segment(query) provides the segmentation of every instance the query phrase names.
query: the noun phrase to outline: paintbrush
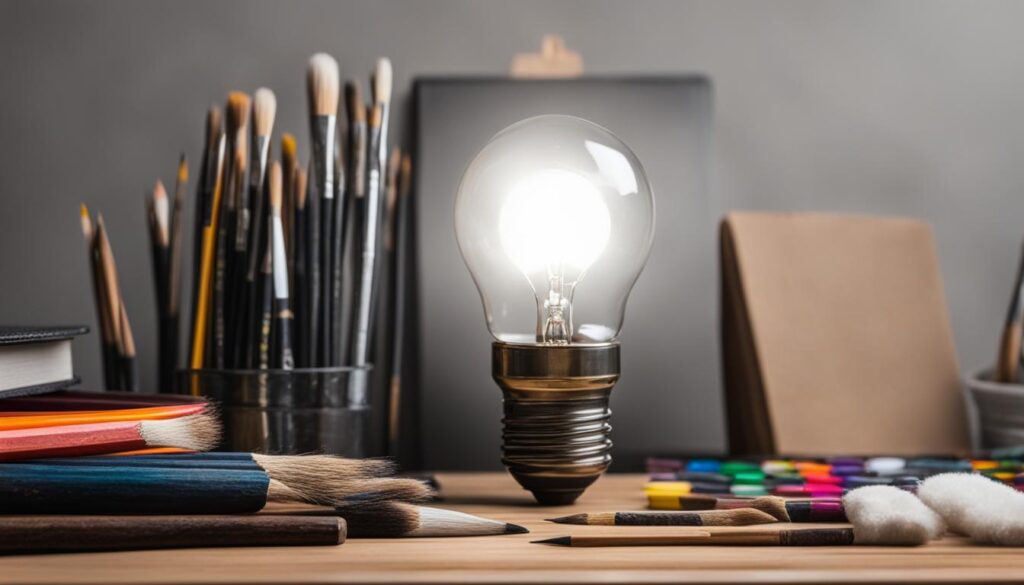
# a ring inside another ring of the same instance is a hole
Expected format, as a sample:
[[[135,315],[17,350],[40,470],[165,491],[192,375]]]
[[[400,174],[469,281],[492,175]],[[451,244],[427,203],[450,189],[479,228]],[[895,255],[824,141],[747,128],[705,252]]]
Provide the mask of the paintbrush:
[[[245,367],[247,323],[246,267],[249,254],[249,234],[252,222],[248,178],[248,160],[250,148],[251,100],[245,93],[233,92],[229,97],[228,125],[229,137],[234,136],[232,151],[234,167],[230,176],[234,181],[231,193],[229,212],[233,212],[233,229],[228,225],[226,254],[224,299],[226,304],[222,307],[224,323],[223,343],[225,366],[230,367]],[[229,309],[226,301],[231,300]]]
[[[321,244],[320,237],[320,198],[317,194],[315,172],[311,160],[306,175],[306,188],[304,214],[305,251],[303,267],[305,272],[302,280],[305,295],[302,306],[303,310],[303,322],[302,367],[318,367],[318,351],[321,326],[320,251]]]
[[[357,461],[321,456],[266,456],[226,459],[193,459],[188,455],[177,457],[139,456],[88,457],[11,463],[0,465],[0,494],[5,496],[0,503],[0,513],[33,513],[45,511],[67,513],[192,513],[249,513],[262,510],[269,503],[300,503],[349,509],[376,506],[389,501],[424,501],[432,495],[430,488],[418,480],[387,477],[368,477]],[[75,489],[73,497],[65,497],[66,503],[52,502],[68,489]]]
[[[307,196],[307,174],[302,168],[296,168],[293,184],[293,190],[295,194],[295,213],[293,221],[293,236],[294,250],[293,254],[294,277],[293,281],[295,285],[292,291],[296,329],[293,337],[296,365],[303,367],[309,367],[310,363],[305,347],[308,342],[308,318],[309,310],[307,306],[308,297],[307,262],[307,220],[306,216]]]
[[[0,553],[74,552],[209,547],[294,546],[338,545],[344,542],[346,535],[345,520],[334,517],[267,515],[228,515],[188,516],[28,516],[0,518]]]
[[[248,256],[242,286],[243,296],[239,309],[236,325],[237,340],[246,342],[244,360],[240,363],[240,367],[254,367],[259,360],[256,356],[263,355],[260,351],[262,316],[259,310],[263,305],[259,301],[266,293],[262,291],[264,252],[268,245],[266,226],[267,219],[265,183],[271,137],[276,110],[276,98],[271,90],[262,87],[254,93],[253,108],[253,157],[251,163],[249,194],[251,209],[251,219],[248,238]]]
[[[216,417],[207,412],[166,420],[120,421],[8,430],[0,431],[0,461],[8,461],[39,458],[103,454],[155,447],[174,447],[195,450],[207,450],[216,445],[219,439],[220,425]]]
[[[110,314],[103,282],[103,274],[98,254],[96,233],[87,207],[84,203],[80,205],[80,218],[82,231],[86,246],[98,325],[100,330],[102,363],[105,388],[114,388],[116,373],[116,350],[114,341]]]
[[[544,544],[579,547],[640,546],[841,546],[866,543],[856,542],[853,528],[797,529],[773,529],[737,528],[714,532],[704,531],[696,531],[659,535],[590,535],[557,537],[533,542],[539,544]]]
[[[1021,290],[1024,286],[1024,251],[1022,251],[1014,286],[1001,337],[995,374],[996,382],[1009,383],[1016,382],[1021,355],[1022,323],[1022,312],[1024,312],[1024,295]]]
[[[206,342],[211,311],[216,252],[215,247],[217,238],[223,186],[223,170],[225,159],[226,137],[220,132],[217,142],[216,153],[208,172],[215,178],[208,208],[209,213],[204,213],[204,222],[201,228],[201,242],[199,278],[196,282],[196,302],[193,309],[193,333],[190,365],[191,369],[202,369],[206,363]],[[198,388],[193,388],[194,395]]]
[[[738,509],[695,511],[650,511],[583,513],[549,519],[548,521],[561,524],[612,526],[742,526],[774,523],[778,521],[775,517],[765,512],[751,508],[736,508]]]
[[[273,310],[275,327],[273,327],[274,337],[273,367],[288,370],[294,368],[294,357],[292,352],[291,335],[293,317],[289,302],[289,277],[286,256],[285,236],[282,215],[282,171],[280,163],[275,162],[271,168],[269,183],[271,217],[270,245],[272,256],[274,304]]]
[[[733,498],[696,495],[678,495],[676,496],[649,496],[649,503],[652,508],[690,511],[711,510],[728,510],[742,508],[751,508],[767,513],[782,522],[847,522],[841,500],[834,498],[806,499],[804,500],[788,499],[777,496],[764,496],[753,498]]]
[[[296,141],[294,136],[288,133],[283,133],[281,141],[282,169],[283,199],[282,204],[282,214],[287,260],[287,267],[290,280],[290,291],[295,292],[294,274],[294,259],[295,247],[294,232],[295,210],[297,195],[295,188],[296,174],[299,168]]]
[[[330,262],[329,269],[324,276],[329,279],[329,289],[330,299],[326,306],[326,322],[323,335],[329,340],[324,351],[324,359],[322,365],[331,367],[342,366],[345,358],[342,353],[343,322],[345,317],[343,313],[343,286],[347,207],[347,195],[346,166],[343,145],[343,141],[339,141],[337,158],[340,162],[337,166],[335,183],[336,195],[332,204],[331,231],[331,239],[328,245]]]
[[[159,367],[159,387],[161,392],[169,393],[173,391],[174,375],[178,365],[180,300],[181,292],[181,265],[183,229],[183,214],[185,202],[185,192],[188,180],[188,164],[183,152],[180,157],[177,171],[174,200],[172,205],[169,232],[170,237],[167,276],[166,306],[162,321],[159,349],[160,354]]]
[[[200,168],[199,180],[196,187],[196,198],[193,222],[193,252],[192,303],[193,317],[198,305],[203,257],[203,229],[209,224],[212,213],[212,200],[215,183],[220,174],[218,158],[220,145],[223,135],[221,110],[215,105],[208,110],[205,125],[205,138]],[[191,343],[195,334],[194,317],[190,325],[189,339]]]
[[[410,268],[408,264],[409,244],[409,223],[412,170],[410,157],[406,155],[402,157],[398,179],[398,199],[396,203],[394,258],[392,265],[391,289],[392,293],[392,316],[391,353],[389,357],[390,373],[388,387],[388,447],[390,456],[399,456],[401,434],[402,392],[402,374],[404,366],[404,347],[406,340],[406,327],[407,281]]]
[[[383,175],[387,158],[387,131],[392,83],[391,62],[383,58],[378,61],[374,76],[374,103],[368,126],[368,176],[363,213],[354,219],[362,230],[356,244],[361,251],[354,300],[355,309],[350,346],[350,364],[359,367],[367,365],[370,357],[373,315],[377,275],[377,251],[380,244],[383,198]],[[350,405],[357,406],[366,405],[368,398],[368,373],[363,368],[353,372],[352,383],[349,394]]]
[[[319,324],[321,320],[328,319],[331,314],[331,257],[335,195],[336,127],[339,93],[339,75],[337,63],[329,54],[319,53],[310,58],[307,80],[313,167],[310,179],[310,184],[315,184],[320,206],[314,224],[311,216],[310,230],[319,230],[317,250],[310,246],[308,266],[311,288],[317,288],[316,296],[311,294],[308,308],[311,312],[310,334],[316,337],[309,342],[310,359],[315,360],[318,365],[328,365],[325,357],[330,355],[329,323]]]
[[[381,504],[353,509],[340,508],[335,512],[347,520],[350,537],[374,538],[478,536],[529,533],[526,528],[518,525],[476,516],[456,511],[397,502],[389,502]]]
[[[156,302],[158,327],[158,387],[161,392],[165,392],[164,382],[166,373],[165,355],[168,332],[167,311],[168,307],[170,247],[171,232],[170,203],[162,181],[157,180],[150,197],[146,199],[146,208],[150,240],[151,261]]]

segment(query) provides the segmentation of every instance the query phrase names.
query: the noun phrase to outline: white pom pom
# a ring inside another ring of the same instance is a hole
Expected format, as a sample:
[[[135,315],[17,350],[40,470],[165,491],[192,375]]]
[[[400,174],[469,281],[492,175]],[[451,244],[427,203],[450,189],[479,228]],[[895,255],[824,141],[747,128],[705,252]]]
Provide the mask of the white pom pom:
[[[868,486],[853,490],[842,498],[846,514],[854,527],[855,543],[859,545],[867,544],[888,545],[921,545],[942,535],[945,529],[945,525],[940,517],[912,494],[892,486]]]
[[[965,473],[945,473],[926,479],[919,488],[918,496],[929,506],[944,518],[952,530],[969,536],[976,543],[1009,546],[1024,546],[1024,494],[1008,486],[980,475]]]

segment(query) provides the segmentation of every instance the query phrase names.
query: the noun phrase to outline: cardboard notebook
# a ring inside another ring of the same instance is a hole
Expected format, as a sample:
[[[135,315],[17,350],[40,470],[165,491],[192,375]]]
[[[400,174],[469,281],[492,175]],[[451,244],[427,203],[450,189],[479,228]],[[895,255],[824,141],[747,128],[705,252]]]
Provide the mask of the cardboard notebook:
[[[814,214],[731,213],[721,223],[720,240],[722,287],[721,320],[729,445],[734,454],[838,455],[843,454],[957,454],[969,448],[965,413],[947,309],[930,227],[926,223],[905,219]]]

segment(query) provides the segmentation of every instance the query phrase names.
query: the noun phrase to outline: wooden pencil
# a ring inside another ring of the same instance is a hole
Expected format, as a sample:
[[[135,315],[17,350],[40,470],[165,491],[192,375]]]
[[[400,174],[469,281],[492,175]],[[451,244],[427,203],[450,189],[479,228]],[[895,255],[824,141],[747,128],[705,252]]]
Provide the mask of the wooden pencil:
[[[97,238],[88,209],[84,203],[80,205],[80,219],[88,260],[98,327],[100,331],[102,364],[104,387],[110,389],[115,388],[116,364],[116,351],[110,319],[109,309],[103,282],[103,276],[96,244]]]
[[[74,552],[209,547],[296,546],[339,545],[346,539],[346,525],[343,519],[334,517],[270,515],[175,515],[169,516],[30,516],[0,518],[0,553]]]
[[[577,535],[552,538],[533,542],[539,544],[579,547],[666,546],[842,546],[855,544],[853,528],[798,529],[782,530],[771,529],[741,528],[727,531],[693,531],[685,533],[638,535]]]
[[[125,321],[122,317],[121,297],[119,287],[115,262],[102,214],[98,214],[97,218],[96,237],[97,254],[101,271],[106,309],[110,317],[111,329],[116,358],[113,360],[114,376],[112,388],[124,390],[124,378],[122,369],[125,363],[123,354],[124,348],[122,336],[122,326]]]

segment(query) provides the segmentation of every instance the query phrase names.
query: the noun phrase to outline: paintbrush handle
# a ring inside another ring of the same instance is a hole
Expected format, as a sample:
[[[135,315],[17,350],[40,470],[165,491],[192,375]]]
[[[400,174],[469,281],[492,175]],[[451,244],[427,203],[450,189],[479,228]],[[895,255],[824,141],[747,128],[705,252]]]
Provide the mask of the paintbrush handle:
[[[0,465],[0,514],[220,514],[257,512],[266,505],[270,478],[261,470],[149,468],[29,464]]]
[[[85,516],[69,517],[53,516],[0,518],[0,552],[59,552],[204,547],[253,546],[303,546],[336,545],[343,543],[347,533],[345,520],[336,517],[259,515],[244,516]]]

